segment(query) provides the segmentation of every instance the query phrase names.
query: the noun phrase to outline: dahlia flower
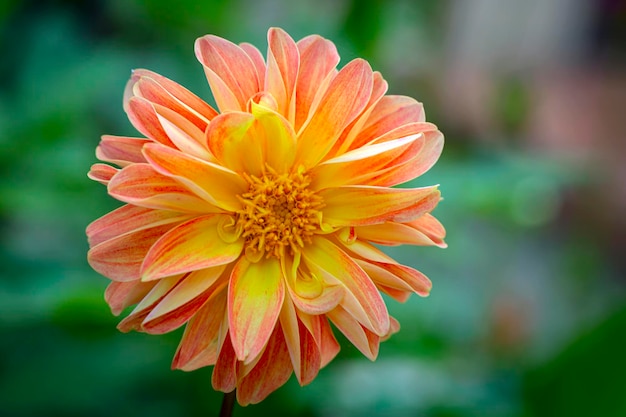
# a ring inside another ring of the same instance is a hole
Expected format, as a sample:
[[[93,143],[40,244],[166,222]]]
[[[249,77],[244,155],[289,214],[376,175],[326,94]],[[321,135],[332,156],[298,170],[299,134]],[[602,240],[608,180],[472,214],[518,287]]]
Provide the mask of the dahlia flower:
[[[310,383],[340,350],[330,323],[372,361],[376,358],[380,342],[399,329],[398,322],[389,315],[381,292],[403,303],[412,293],[427,296],[432,285],[428,278],[413,268],[398,263],[375,245],[445,245],[443,226],[430,214],[441,198],[437,187],[393,188],[420,175],[436,162],[443,147],[443,137],[434,124],[426,123],[422,104],[406,96],[386,95],[387,83],[364,59],[355,59],[338,70],[339,56],[333,43],[315,34],[296,42],[282,29],[273,28],[268,31],[268,50],[266,59],[252,44],[237,44],[209,34],[195,42],[195,55],[203,66],[218,110],[175,82],[146,69],[134,70],[124,93],[124,108],[132,124],[145,138],[104,135],[95,153],[103,163],[94,163],[88,177],[106,185],[109,195],[126,204],[94,221],[87,229],[90,266],[111,280],[104,296],[116,316],[131,305],[137,305],[119,324],[119,330],[162,334],[186,325],[171,367],[186,370],[213,365],[212,384],[217,391],[236,391],[239,404],[257,403],[286,382],[294,372],[300,385]]]

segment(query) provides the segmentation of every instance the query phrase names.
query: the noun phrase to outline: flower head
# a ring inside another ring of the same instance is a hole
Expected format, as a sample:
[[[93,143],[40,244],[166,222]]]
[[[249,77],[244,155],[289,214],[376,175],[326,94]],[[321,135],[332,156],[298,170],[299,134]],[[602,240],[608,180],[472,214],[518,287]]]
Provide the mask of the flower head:
[[[339,57],[333,43],[315,34],[295,42],[284,30],[269,29],[267,59],[251,44],[237,45],[211,34],[198,39],[194,50],[207,75],[219,112],[175,82],[148,70],[134,70],[125,92],[124,108],[131,122],[146,138],[103,136],[96,153],[101,162],[92,166],[89,177],[106,185],[109,195],[127,204],[93,222],[86,230],[91,248],[87,258],[94,269],[112,280],[104,295],[115,315],[136,304],[118,328],[160,334],[186,326],[172,366],[186,371],[213,364],[213,387],[228,393],[236,388],[240,404],[257,403],[288,380],[293,371],[301,385],[309,383],[339,350],[330,322],[369,359],[376,359],[380,342],[400,327],[389,315],[380,292],[404,302],[412,292],[426,297],[432,284],[421,272],[398,263],[373,245],[444,245],[444,229],[430,213],[441,199],[437,187],[392,188],[422,174],[436,162],[443,147],[443,136],[433,124],[425,122],[422,104],[411,98],[386,94],[387,82],[362,59],[355,59],[337,71]]]

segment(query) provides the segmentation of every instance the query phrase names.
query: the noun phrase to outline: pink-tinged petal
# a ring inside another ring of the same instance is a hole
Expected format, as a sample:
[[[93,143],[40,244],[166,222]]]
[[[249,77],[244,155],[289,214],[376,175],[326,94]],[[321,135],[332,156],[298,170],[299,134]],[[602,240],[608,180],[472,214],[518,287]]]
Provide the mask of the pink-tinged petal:
[[[421,232],[431,240],[434,245],[444,248],[448,246],[443,240],[446,235],[446,231],[443,225],[433,216],[429,213],[405,224]]]
[[[159,122],[170,139],[178,149],[187,154],[206,160],[211,160],[212,156],[204,144],[204,130],[201,130],[182,116],[166,107],[155,104],[154,106]]]
[[[229,211],[236,211],[241,207],[241,203],[236,196],[247,191],[248,186],[244,179],[235,173],[219,165],[193,157],[159,144],[149,144],[144,147],[144,155],[154,169],[167,178],[171,177],[170,181],[176,181],[182,183],[196,194],[213,205]]]
[[[424,116],[423,105],[410,97],[390,95],[381,98],[371,111],[367,120],[351,143],[350,149],[357,148],[371,142],[384,134],[405,124],[424,121]]]
[[[419,134],[414,134],[405,137],[373,144],[358,148],[326,161],[316,166],[311,170],[312,182],[312,188],[317,189],[356,184],[366,184],[369,179],[375,176],[378,170],[385,167],[394,161],[407,151],[417,153],[423,145],[423,136]]]
[[[301,359],[300,364],[301,368],[299,372],[298,382],[303,386],[309,384],[317,376],[322,365],[322,359],[320,349],[315,340],[306,327],[302,322],[298,322],[301,340]]]
[[[278,112],[293,123],[295,116],[295,110],[296,102],[293,97],[295,90],[299,67],[299,53],[295,42],[283,29],[271,28],[268,32],[268,56],[264,90],[270,93],[276,100],[278,107]]]
[[[296,90],[296,111],[294,127],[297,133],[303,124],[309,117],[312,104],[316,95],[319,91],[322,83],[335,69],[340,59],[335,46],[332,42],[325,39],[317,35],[311,35],[297,42],[300,58],[300,67],[298,75]]]
[[[254,125],[255,129],[255,137],[258,142],[265,144],[265,152],[264,162],[279,173],[285,172],[292,167],[295,156],[296,143],[295,134],[291,125],[284,117],[262,105],[251,103],[251,113],[255,116],[256,120]]]
[[[384,96],[387,90],[388,86],[387,82],[383,79],[381,74],[376,70],[373,74],[373,84],[372,93],[369,101],[360,115],[344,129],[342,134],[333,147],[328,156],[333,157],[341,155],[350,149],[354,149],[350,146],[366,124],[371,114],[375,109],[377,104]]]
[[[263,54],[253,45],[249,43],[245,42],[238,45],[244,50],[248,55],[252,61],[256,70],[259,82],[259,86],[263,86],[265,82],[265,78],[266,68],[265,60]]]
[[[296,311],[294,305],[289,297],[284,297],[283,304],[279,317],[280,324],[286,344],[297,379],[300,380],[301,376],[301,345],[300,330]]]
[[[183,277],[183,274],[165,278],[157,282],[152,289],[141,301],[127,317],[118,324],[117,328],[123,332],[129,332],[133,330],[142,331],[142,323],[146,316],[150,313],[151,309],[171,291],[180,281]]]
[[[227,279],[218,280],[224,270],[224,266],[212,267],[190,273],[165,297],[153,308],[142,324],[143,331],[153,334],[162,334],[173,330],[186,323],[207,301],[227,285]]]
[[[317,318],[320,324],[320,329],[319,336],[314,336],[321,352],[321,361],[320,366],[324,367],[334,359],[340,350],[340,346],[335,337],[332,331],[332,329],[327,319],[321,316],[312,316]]]
[[[209,121],[216,117],[218,113],[207,103],[191,92],[177,83],[165,77],[151,71],[143,69],[138,69],[133,71],[131,79],[136,80],[133,89],[133,93],[146,99],[151,102],[168,108],[181,115],[191,122],[204,132]]]
[[[112,281],[107,287],[105,293],[105,300],[109,305],[113,314],[117,316],[126,308],[131,305],[138,303],[153,288],[156,282],[146,283],[136,280],[137,281],[124,282]]]
[[[292,366],[290,360],[289,353],[280,328],[276,326],[261,357],[252,370],[239,381],[237,389],[237,399],[240,405],[244,406],[261,402],[270,394],[287,382],[292,372]]]
[[[107,186],[113,176],[118,173],[118,169],[106,164],[98,163],[92,165],[87,177]]]
[[[393,263],[370,262],[357,260],[357,262],[375,283],[379,284],[386,287],[406,291],[411,291],[423,297],[428,296],[432,287],[431,281],[422,273],[410,267]]]
[[[206,140],[209,148],[219,163],[230,170],[239,173],[246,172],[253,175],[260,175],[262,171],[265,151],[264,140],[258,138],[253,127],[256,118],[251,113],[231,112],[217,116],[206,131]]]
[[[163,128],[160,122],[153,106],[149,101],[140,97],[131,96],[125,104],[125,110],[131,122],[136,129],[144,135],[149,138],[168,146],[172,147],[176,146],[172,142]]]
[[[121,201],[135,205],[155,209],[170,210],[191,213],[203,213],[220,212],[218,208],[200,198],[175,180],[159,173],[150,164],[133,164],[124,168],[115,175],[108,184],[108,191],[111,196]]]
[[[233,269],[229,286],[228,299],[228,313],[233,347],[239,360],[248,363],[256,359],[269,339],[276,324],[283,303],[284,293],[283,275],[278,260],[274,258],[264,259],[256,263],[250,263],[245,258],[241,258]]]
[[[130,205],[125,205],[92,222],[86,229],[88,240],[91,247],[110,239],[130,232],[172,223],[178,223],[183,221],[189,219],[191,215],[172,211],[162,210],[158,210]]]
[[[329,279],[333,279],[342,284],[346,290],[340,305],[350,312],[357,320],[377,334],[383,335],[388,331],[389,321],[387,310],[382,297],[371,280],[359,265],[343,251],[325,238],[321,237],[315,237],[311,245],[305,247],[302,252],[304,263],[312,273]]]
[[[319,193],[326,205],[323,210],[323,222],[333,227],[356,226],[381,223],[387,221],[409,221],[432,210],[440,200],[440,193],[436,186],[410,189],[406,189],[366,186],[341,186],[320,191]]]
[[[300,322],[307,330],[311,335],[320,353],[320,368],[326,366],[337,355],[340,350],[340,346],[335,338],[329,323],[325,315],[310,315],[297,310],[297,312]]]
[[[231,392],[237,387],[237,376],[236,372],[237,364],[237,358],[231,342],[231,339],[227,332],[226,337],[220,337],[221,345],[218,356],[212,375],[212,385],[215,391],[221,391],[226,393]]]
[[[400,328],[400,324],[394,317],[390,316],[390,328],[389,333],[380,339],[381,342],[384,341],[388,340],[392,335],[399,332]]]
[[[131,163],[145,163],[146,161],[141,151],[144,144],[153,142],[149,139],[113,136],[109,135],[103,135],[99,145],[96,149],[96,157],[101,160],[106,162],[113,163],[119,166],[125,166]]]
[[[280,322],[291,360],[298,381],[301,385],[305,385],[311,382],[318,373],[321,366],[321,349],[320,345],[314,336],[304,324],[299,320],[293,305],[290,299],[286,296],[280,316]],[[322,316],[308,316],[315,317],[315,321],[318,339],[321,337],[319,323],[316,319]],[[297,314],[303,314],[299,310]]]
[[[378,354],[380,337],[361,325],[348,311],[339,306],[326,315],[332,322],[361,353],[374,362]],[[384,334],[386,335],[390,326]]]
[[[344,129],[357,117],[367,104],[371,96],[373,81],[373,74],[370,66],[365,60],[355,59],[345,66],[330,83],[327,90],[313,113],[304,125],[298,135],[297,162],[302,164],[309,168],[317,164],[330,150]]]
[[[196,355],[180,366],[176,366],[174,361],[170,369],[179,369],[187,372],[196,370],[203,367],[215,365],[217,360],[217,349],[212,345],[201,351]],[[173,359],[176,360],[176,357]]]
[[[191,371],[203,366],[213,365],[217,362],[218,353],[219,331],[224,319],[224,312],[226,311],[227,291],[223,290],[217,294],[199,310],[194,315],[188,322],[174,358],[172,365],[172,369],[181,369],[187,371]]]
[[[299,320],[293,305],[289,299],[285,297],[285,302],[281,311],[280,322],[291,360],[297,379],[300,385],[305,385],[311,382],[318,373],[321,366],[321,360],[320,347],[314,337],[309,331],[307,327]]]
[[[387,295],[396,301],[400,303],[404,303],[408,301],[413,292],[408,290],[400,290],[393,288],[384,286],[380,284],[377,284],[377,288],[383,293]]]
[[[428,213],[412,221],[404,223],[387,222],[381,224],[358,227],[357,230],[358,237],[378,244],[391,245],[409,244],[413,245],[447,247],[443,239],[445,236],[445,230],[439,221]]]
[[[368,184],[379,186],[392,186],[404,183],[421,175],[430,169],[438,159],[443,149],[444,139],[442,133],[437,130],[423,131],[424,138],[424,145],[420,151],[407,160],[397,161],[396,165],[390,167],[383,172],[379,172],[376,176],[368,180]]]
[[[207,215],[194,218],[177,226],[164,235],[154,244],[146,255],[141,269],[142,279],[147,281],[181,273],[189,272],[231,263],[239,257],[243,247],[243,240],[239,239],[229,242],[222,240],[219,228],[224,220],[225,215]]]
[[[125,282],[137,280],[141,277],[140,270],[143,260],[151,246],[169,230],[176,224],[167,224],[159,226],[128,233],[106,241],[91,248],[88,253],[88,261],[92,268],[101,274],[112,280],[117,281]]]
[[[231,42],[213,35],[207,35],[196,40],[195,47],[195,53],[197,58],[203,65],[216,102],[221,112],[234,111],[244,111],[249,98],[261,90],[256,68],[252,59],[242,48]]]

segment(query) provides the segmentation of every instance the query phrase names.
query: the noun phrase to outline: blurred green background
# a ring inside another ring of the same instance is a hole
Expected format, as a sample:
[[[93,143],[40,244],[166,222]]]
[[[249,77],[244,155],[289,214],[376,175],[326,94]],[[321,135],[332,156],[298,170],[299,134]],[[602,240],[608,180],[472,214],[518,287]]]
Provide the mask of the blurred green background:
[[[210,368],[186,374],[169,368],[181,331],[165,336],[119,333],[102,295],[108,281],[87,267],[85,225],[119,205],[107,196],[103,187],[86,179],[101,134],[136,135],[122,109],[122,91],[132,68],[148,68],[171,78],[210,101],[210,91],[193,53],[193,41],[208,32],[237,42],[250,41],[265,52],[267,27],[280,25],[296,39],[316,32],[336,42],[343,64],[360,55],[388,79],[391,93],[412,96],[425,103],[427,115],[446,134],[446,147],[440,162],[415,185],[440,184],[444,199],[435,213],[447,228],[449,249],[406,247],[390,251],[395,257],[424,271],[435,283],[431,297],[388,306],[403,328],[382,346],[378,360],[372,364],[343,340],[341,353],[308,387],[300,388],[294,379],[259,405],[235,409],[235,416],[272,415],[327,416],[626,416],[626,217],[626,137],[625,2],[569,0],[503,2],[496,0],[419,1],[345,0],[286,1],[272,0],[193,1],[105,0],[95,1],[3,0],[0,9],[0,416],[210,416],[218,413],[221,396],[210,389]]]

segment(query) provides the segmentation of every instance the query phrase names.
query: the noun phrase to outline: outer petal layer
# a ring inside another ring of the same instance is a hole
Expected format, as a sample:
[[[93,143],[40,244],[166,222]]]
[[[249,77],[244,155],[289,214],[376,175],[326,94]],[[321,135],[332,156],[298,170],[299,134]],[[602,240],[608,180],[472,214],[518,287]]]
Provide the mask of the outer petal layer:
[[[88,261],[92,268],[103,275],[115,281],[131,281],[138,280],[141,276],[141,265],[150,247],[170,229],[175,225],[170,224],[166,224],[150,228],[139,230],[121,235],[117,237],[107,240],[91,248],[88,254]]]
[[[332,227],[353,226],[375,224],[387,221],[410,221],[431,210],[436,206],[440,199],[440,193],[437,187],[429,187],[410,189],[403,189],[380,187],[354,186],[344,186],[323,190],[319,193],[326,205],[323,211],[323,221]]]

